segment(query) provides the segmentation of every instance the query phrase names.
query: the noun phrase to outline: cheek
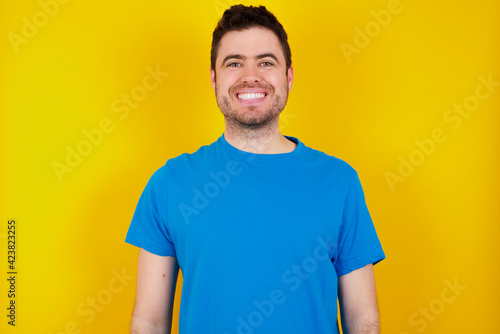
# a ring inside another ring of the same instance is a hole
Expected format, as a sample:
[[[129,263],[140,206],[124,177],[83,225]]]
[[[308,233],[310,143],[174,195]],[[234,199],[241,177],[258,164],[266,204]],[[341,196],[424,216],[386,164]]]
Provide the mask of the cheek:
[[[222,82],[217,81],[216,86],[216,94],[219,96],[228,96],[231,94],[230,89],[231,91],[231,86],[226,84]]]
[[[216,84],[219,88],[220,93],[221,92],[228,93],[228,92],[233,85],[234,81],[232,81],[230,77],[226,76],[221,76],[217,78],[217,80]]]
[[[277,89],[279,88],[283,88],[288,89],[288,80],[286,76],[281,73],[269,77],[268,83],[272,85]]]

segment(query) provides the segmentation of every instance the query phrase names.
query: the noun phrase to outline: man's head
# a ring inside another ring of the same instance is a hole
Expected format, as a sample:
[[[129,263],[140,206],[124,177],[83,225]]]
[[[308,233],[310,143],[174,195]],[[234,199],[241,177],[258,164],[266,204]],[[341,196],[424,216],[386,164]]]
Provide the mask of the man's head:
[[[268,127],[277,127],[278,117],[285,106],[293,80],[293,68],[291,64],[291,55],[284,29],[274,16],[263,7],[247,7],[240,5],[231,7],[225,12],[214,32],[212,46],[211,82],[216,95],[218,105],[225,117],[226,122],[239,128],[249,128],[254,129]]]
[[[230,9],[226,10],[217,25],[213,33],[213,37],[211,51],[211,67],[215,72],[216,68],[216,63],[220,41],[225,34],[231,31],[239,31],[255,27],[267,28],[275,34],[279,41],[286,63],[286,69],[290,68],[292,63],[291,58],[291,51],[288,43],[287,34],[281,24],[273,14],[267,10],[265,6],[260,6],[256,7],[252,6],[234,5]]]

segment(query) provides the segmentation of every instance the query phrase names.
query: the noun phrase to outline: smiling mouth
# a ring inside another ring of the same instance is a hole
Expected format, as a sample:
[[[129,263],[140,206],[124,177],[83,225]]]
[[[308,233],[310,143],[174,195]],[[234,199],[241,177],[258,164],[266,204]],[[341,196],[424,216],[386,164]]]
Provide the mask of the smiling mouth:
[[[268,94],[268,92],[264,91],[259,91],[255,92],[249,91],[251,92],[248,91],[244,92],[240,92],[235,94],[237,101],[244,105],[259,105],[265,102],[267,98]]]
[[[255,100],[264,98],[268,94],[264,93],[240,93],[238,94],[237,95],[238,99],[246,101],[251,100]]]

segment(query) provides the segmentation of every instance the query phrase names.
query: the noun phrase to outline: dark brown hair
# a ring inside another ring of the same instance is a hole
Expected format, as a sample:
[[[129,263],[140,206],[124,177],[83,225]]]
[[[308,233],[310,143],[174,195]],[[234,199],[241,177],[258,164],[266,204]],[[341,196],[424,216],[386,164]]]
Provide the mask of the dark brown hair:
[[[267,10],[265,6],[260,6],[256,7],[252,6],[246,6],[239,4],[241,5],[234,5],[225,11],[222,17],[219,21],[213,33],[213,37],[211,51],[211,68],[215,71],[215,65],[221,38],[227,33],[231,31],[239,31],[255,27],[261,27],[266,28],[274,32],[280,42],[281,46],[286,62],[286,69],[288,70],[291,65],[291,51],[288,42],[286,33],[283,27],[272,13]]]

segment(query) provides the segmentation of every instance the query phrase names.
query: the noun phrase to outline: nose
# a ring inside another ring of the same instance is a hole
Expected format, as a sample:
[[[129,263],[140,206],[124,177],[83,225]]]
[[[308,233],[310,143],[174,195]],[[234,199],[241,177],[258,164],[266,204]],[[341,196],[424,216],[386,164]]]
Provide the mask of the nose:
[[[261,81],[261,79],[257,66],[248,64],[249,65],[245,66],[244,71],[242,75],[242,81],[245,83],[256,83]]]

